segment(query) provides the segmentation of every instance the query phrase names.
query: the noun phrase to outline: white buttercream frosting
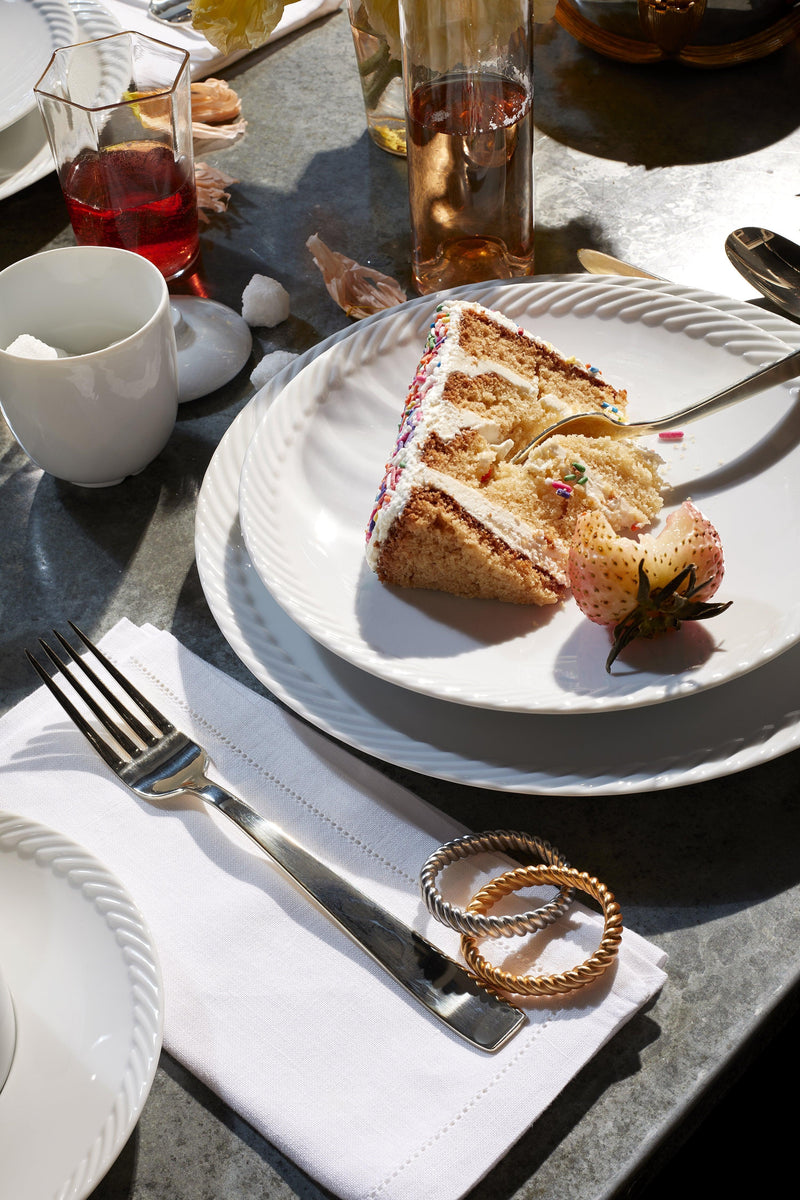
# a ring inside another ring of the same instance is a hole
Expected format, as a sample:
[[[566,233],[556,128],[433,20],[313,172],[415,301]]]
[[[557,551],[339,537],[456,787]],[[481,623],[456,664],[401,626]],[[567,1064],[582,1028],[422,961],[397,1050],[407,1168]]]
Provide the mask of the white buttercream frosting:
[[[458,372],[472,379],[493,372],[536,399],[539,384],[492,360],[480,360],[470,355],[458,344],[457,331],[461,309],[455,305],[449,312],[449,332],[436,359],[430,363],[427,383],[420,386],[421,416],[409,438],[396,448],[387,468],[397,470],[397,478],[388,501],[379,508],[366,549],[367,559],[372,567],[376,566],[382,543],[414,490],[433,485],[453,497],[464,510],[514,549],[533,558],[550,558],[553,553],[550,542],[504,508],[486,502],[480,491],[426,466],[420,455],[427,436],[434,432],[445,441],[451,441],[461,430],[472,430],[482,435],[489,447],[479,457],[478,468],[482,475],[508,456],[513,447],[512,439],[500,440],[500,428],[483,415],[457,406],[445,398],[445,386],[452,373]],[[552,563],[560,576],[563,572],[563,564],[560,557]],[[507,322],[509,329],[517,330],[513,323]]]

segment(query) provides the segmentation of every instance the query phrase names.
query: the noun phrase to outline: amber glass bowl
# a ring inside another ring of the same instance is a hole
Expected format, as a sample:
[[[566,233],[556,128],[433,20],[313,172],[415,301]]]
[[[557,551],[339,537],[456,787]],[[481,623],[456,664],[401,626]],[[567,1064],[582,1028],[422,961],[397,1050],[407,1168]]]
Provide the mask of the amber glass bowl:
[[[608,57],[630,63],[653,63],[672,60],[698,67],[719,67],[738,64],[768,55],[796,38],[800,32],[800,4],[795,0],[753,0],[746,10],[730,8],[730,0],[559,0],[556,12],[557,22],[582,44]]]

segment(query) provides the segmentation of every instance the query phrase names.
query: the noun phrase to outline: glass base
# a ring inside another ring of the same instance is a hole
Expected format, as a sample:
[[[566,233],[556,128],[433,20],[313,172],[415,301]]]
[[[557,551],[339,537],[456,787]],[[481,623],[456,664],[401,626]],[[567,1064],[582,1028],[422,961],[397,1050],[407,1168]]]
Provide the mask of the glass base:
[[[371,119],[368,113],[368,128],[371,138],[381,149],[398,156],[405,156],[407,151],[406,144],[406,133],[405,120],[401,122],[387,118],[375,117]]]
[[[167,283],[173,283],[183,279],[196,269],[200,252],[199,239],[198,243],[194,251],[189,258],[172,273],[165,276]]]
[[[454,240],[442,248],[434,259],[421,261],[415,256],[412,266],[413,281],[418,292],[425,294],[454,287],[497,279],[509,279],[531,275],[534,271],[533,253],[521,258],[510,255],[504,243],[500,239],[473,237]]]

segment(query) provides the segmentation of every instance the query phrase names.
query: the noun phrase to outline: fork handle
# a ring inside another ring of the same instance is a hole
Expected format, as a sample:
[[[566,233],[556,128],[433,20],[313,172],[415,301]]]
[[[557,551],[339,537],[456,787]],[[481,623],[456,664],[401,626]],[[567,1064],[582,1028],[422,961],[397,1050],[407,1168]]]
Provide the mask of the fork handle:
[[[769,388],[796,378],[800,372],[800,351],[793,351],[789,355],[757,370],[743,379],[679,411],[655,420],[630,423],[619,422],[600,412],[576,414],[562,418],[538,434],[508,461],[514,463],[524,461],[532,450],[556,433],[581,432],[591,437],[631,438],[669,430],[724,410]]]
[[[708,397],[666,417],[649,422],[636,423],[632,428],[637,432],[656,432],[674,427],[681,423],[686,424],[705,416],[722,411],[769,388],[796,378],[800,371],[800,351],[793,352],[767,366],[759,368],[748,376]]]
[[[483,1051],[496,1051],[527,1021],[523,1012],[483,988],[469,972],[324,865],[277,826],[211,780],[190,790],[230,818],[332,917],[388,973],[449,1028]]]

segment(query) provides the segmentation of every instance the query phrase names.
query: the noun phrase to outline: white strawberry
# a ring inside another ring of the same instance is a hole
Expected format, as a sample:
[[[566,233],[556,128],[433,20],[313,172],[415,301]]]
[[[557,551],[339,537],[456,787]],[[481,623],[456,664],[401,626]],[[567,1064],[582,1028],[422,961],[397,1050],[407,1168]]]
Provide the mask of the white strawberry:
[[[667,518],[664,528],[658,536],[642,534],[638,541],[616,534],[601,511],[585,511],[578,520],[569,553],[568,574],[574,598],[585,615],[596,623],[614,626],[614,642],[606,664],[607,671],[622,649],[637,637],[652,637],[669,629],[677,629],[684,620],[707,619],[725,610],[731,604],[708,604],[722,581],[724,570],[723,553],[718,532],[689,499]]]

